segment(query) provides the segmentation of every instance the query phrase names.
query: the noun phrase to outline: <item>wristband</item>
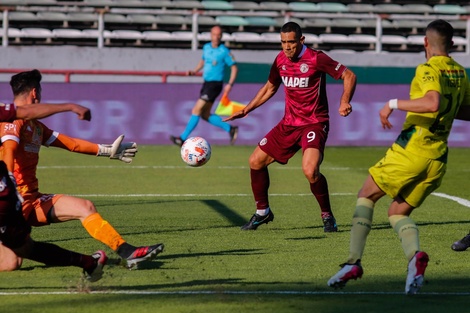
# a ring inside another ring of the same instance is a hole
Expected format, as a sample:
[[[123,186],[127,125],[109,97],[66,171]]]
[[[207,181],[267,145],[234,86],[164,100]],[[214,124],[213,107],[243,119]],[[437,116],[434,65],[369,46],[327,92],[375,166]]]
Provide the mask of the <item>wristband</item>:
[[[394,109],[398,109],[398,99],[390,99],[389,102],[389,108],[393,110]]]

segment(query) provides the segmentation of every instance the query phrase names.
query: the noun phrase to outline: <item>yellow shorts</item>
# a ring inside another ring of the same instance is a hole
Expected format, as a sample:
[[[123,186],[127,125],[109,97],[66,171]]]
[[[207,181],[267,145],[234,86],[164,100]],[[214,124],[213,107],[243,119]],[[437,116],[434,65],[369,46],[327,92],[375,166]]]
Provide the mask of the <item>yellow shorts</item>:
[[[409,204],[414,207],[418,207],[422,204],[426,197],[439,187],[446,172],[446,164],[440,161],[426,158],[409,153],[397,144],[393,144],[388,150],[382,159],[369,169],[369,172],[380,189],[393,198],[400,196]]]

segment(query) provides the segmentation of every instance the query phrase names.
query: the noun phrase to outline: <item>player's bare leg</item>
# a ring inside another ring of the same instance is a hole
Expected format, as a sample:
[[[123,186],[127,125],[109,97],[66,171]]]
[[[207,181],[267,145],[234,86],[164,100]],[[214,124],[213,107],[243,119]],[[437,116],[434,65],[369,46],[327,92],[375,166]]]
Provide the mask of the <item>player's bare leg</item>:
[[[323,156],[319,150],[314,148],[308,148],[303,152],[302,164],[302,168],[305,176],[309,182],[311,191],[315,197],[320,207],[322,220],[324,227],[324,232],[337,232],[338,228],[337,227],[336,220],[333,214],[331,207],[329,195],[328,184],[325,176],[320,173],[320,166]]]
[[[23,259],[19,257],[9,248],[0,243],[0,272],[7,271],[13,271],[18,269],[21,267]]]
[[[268,155],[257,146],[250,157],[249,162],[250,167],[251,183],[252,189],[256,204],[256,213],[253,215],[248,223],[241,227],[242,230],[256,230],[260,225],[269,223],[275,218],[269,206],[268,191],[270,183],[268,168],[268,165],[275,161],[274,159]]]

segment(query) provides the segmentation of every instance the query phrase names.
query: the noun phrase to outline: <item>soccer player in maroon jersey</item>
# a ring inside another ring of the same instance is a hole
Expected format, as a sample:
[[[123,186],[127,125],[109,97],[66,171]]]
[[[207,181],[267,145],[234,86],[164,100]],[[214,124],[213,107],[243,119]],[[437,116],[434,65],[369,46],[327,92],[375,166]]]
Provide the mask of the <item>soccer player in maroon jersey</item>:
[[[346,67],[328,56],[322,52],[307,47],[304,43],[305,38],[299,25],[293,22],[288,22],[282,26],[280,33],[282,49],[272,65],[268,80],[246,107],[226,119],[228,121],[244,117],[249,113],[269,100],[277,91],[280,85],[284,83],[285,97],[285,114],[281,121],[261,140],[249,159],[252,189],[256,203],[257,210],[248,223],[241,227],[242,230],[256,230],[258,226],[273,221],[274,215],[269,205],[268,192],[270,183],[268,167],[273,161],[284,165],[301,148],[303,152],[302,163],[303,171],[310,185],[310,189],[319,204],[325,232],[337,232],[337,225],[330,204],[328,187],[326,177],[320,173],[320,165],[323,159],[324,149],[329,129],[329,116],[325,82],[327,74],[334,78],[343,80],[343,90],[338,111],[341,116],[348,116],[352,110],[350,102],[354,94],[356,83],[356,75]]]

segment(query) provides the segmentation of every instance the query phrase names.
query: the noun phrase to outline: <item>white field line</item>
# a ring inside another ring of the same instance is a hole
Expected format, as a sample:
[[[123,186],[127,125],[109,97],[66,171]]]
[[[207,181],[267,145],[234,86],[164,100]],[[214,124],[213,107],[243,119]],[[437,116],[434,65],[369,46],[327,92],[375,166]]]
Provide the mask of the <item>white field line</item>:
[[[215,295],[219,294],[234,295],[403,295],[403,292],[355,292],[333,291],[298,291],[294,290],[284,291],[280,290],[268,291],[147,291],[125,290],[118,291],[88,291],[84,292],[72,291],[32,292],[0,292],[0,296],[25,295],[62,295],[85,294],[119,294],[142,295]],[[426,296],[469,296],[470,292],[420,292],[420,295]],[[442,197],[456,202],[466,207],[470,207],[470,201],[460,198],[441,193],[433,193],[434,196]],[[178,194],[172,195],[147,195],[113,195],[123,197],[142,196],[176,196],[180,197],[185,195]],[[353,195],[353,193],[339,193],[331,195]],[[252,196],[247,194],[235,194],[231,196]],[[294,194],[277,194],[277,196],[291,196]],[[205,195],[187,195],[185,196],[203,196]],[[310,194],[298,194],[303,196],[306,195],[310,196]],[[220,194],[220,196],[229,196],[226,194]],[[97,196],[111,196],[109,195],[94,195]],[[208,195],[210,196],[214,196],[218,194]]]
[[[0,292],[0,296],[27,295],[68,295],[91,294],[103,294],[107,295],[112,294],[143,295],[218,295],[222,294],[229,295],[404,295],[404,292],[379,292],[373,291],[369,292],[365,291],[352,292],[336,291],[300,291],[292,290],[284,291],[280,290],[264,291],[206,291],[146,291],[128,290],[108,291],[102,290],[100,291],[86,291],[82,292],[76,291],[48,291],[42,292]],[[422,296],[430,295],[435,296],[469,296],[470,292],[420,292],[419,295]]]
[[[196,168],[184,165],[172,166],[174,165],[141,165],[143,166],[135,165],[111,165],[107,166],[99,165],[94,166],[92,165],[75,166],[65,165],[59,165],[55,166],[38,166],[37,169],[105,169],[179,169],[196,170],[200,170],[200,168]],[[338,171],[359,170],[368,170],[368,168],[348,167],[330,167],[325,165],[321,167],[324,170]],[[250,168],[247,166],[217,166],[205,165],[204,168],[219,169],[228,169],[237,170],[241,169],[246,170]],[[281,165],[276,166],[271,166],[269,170],[300,170],[303,169],[299,166]],[[469,172],[470,169],[459,169],[459,172]],[[449,172],[449,169],[446,170]]]

